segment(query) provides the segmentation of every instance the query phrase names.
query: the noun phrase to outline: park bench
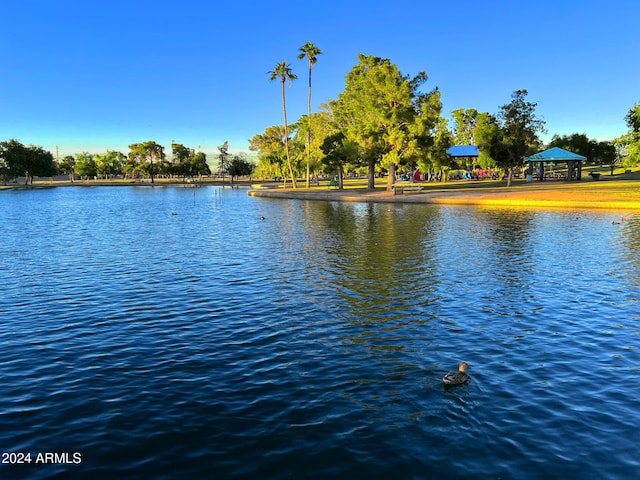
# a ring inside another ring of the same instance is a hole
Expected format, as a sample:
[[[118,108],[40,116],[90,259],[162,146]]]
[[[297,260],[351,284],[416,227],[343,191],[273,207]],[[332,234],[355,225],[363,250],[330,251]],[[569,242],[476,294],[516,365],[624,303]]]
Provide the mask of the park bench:
[[[404,194],[408,191],[416,191],[420,192],[423,188],[422,185],[413,183],[395,183],[393,186],[394,191],[394,195],[400,195]]]
[[[597,172],[592,172],[588,174],[592,177],[593,180],[599,180],[601,174]]]

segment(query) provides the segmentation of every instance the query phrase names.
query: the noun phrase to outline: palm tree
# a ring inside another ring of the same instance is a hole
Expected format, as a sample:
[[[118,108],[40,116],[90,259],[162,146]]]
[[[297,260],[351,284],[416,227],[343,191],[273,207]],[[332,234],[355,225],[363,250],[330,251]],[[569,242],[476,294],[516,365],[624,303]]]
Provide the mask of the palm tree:
[[[293,189],[297,188],[297,186],[290,159],[289,152],[288,136],[287,115],[285,97],[285,81],[287,80],[292,81],[298,78],[292,71],[289,65],[284,61],[278,64],[277,64],[273,71],[268,72],[270,75],[270,80],[272,81],[280,77],[282,88],[282,100],[284,116],[285,140],[285,148],[288,166],[292,181]]]
[[[307,154],[307,165],[306,184],[306,188],[310,189],[310,152],[311,130],[311,104],[312,82],[312,68],[317,62],[317,55],[324,53],[311,42],[306,42],[304,46],[299,49],[301,53],[298,56],[299,61],[307,56],[309,63],[309,72],[308,79],[309,77],[308,92],[308,120],[309,124],[307,127],[307,142],[306,146]]]

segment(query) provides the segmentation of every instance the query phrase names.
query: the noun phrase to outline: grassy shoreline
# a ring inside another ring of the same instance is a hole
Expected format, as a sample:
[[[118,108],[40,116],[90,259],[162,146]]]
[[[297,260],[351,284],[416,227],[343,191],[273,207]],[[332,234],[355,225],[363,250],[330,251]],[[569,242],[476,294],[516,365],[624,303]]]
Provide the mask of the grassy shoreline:
[[[627,175],[609,177],[605,180],[594,181],[590,179],[577,182],[533,182],[515,181],[510,188],[506,186],[506,182],[485,180],[473,182],[421,183],[422,190],[406,192],[396,195],[381,187],[373,191],[347,183],[344,190],[333,190],[326,186],[312,189],[260,189],[250,190],[249,194],[258,197],[299,198],[332,201],[375,202],[400,203],[425,203],[459,205],[480,205],[531,208],[569,208],[623,210],[640,210],[640,174],[637,179]]]
[[[456,181],[437,183],[422,182],[420,191],[414,190],[395,195],[386,190],[386,179],[377,179],[375,191],[366,190],[366,179],[346,179],[343,191],[328,186],[328,181],[322,181],[321,185],[310,188],[282,188],[282,183],[268,182],[256,183],[249,179],[236,180],[232,185],[228,179],[207,179],[197,182],[186,182],[181,179],[156,179],[152,185],[148,179],[140,180],[124,179],[78,181],[39,179],[32,185],[15,184],[0,187],[0,189],[18,189],[71,187],[120,186],[134,186],[183,187],[206,186],[241,187],[249,189],[249,195],[259,197],[294,198],[333,201],[406,203],[426,203],[460,205],[485,205],[530,208],[572,208],[591,209],[640,210],[640,171],[629,174],[603,176],[597,181],[588,178],[578,182],[563,182],[559,181],[529,182],[516,179],[509,188],[502,180]]]

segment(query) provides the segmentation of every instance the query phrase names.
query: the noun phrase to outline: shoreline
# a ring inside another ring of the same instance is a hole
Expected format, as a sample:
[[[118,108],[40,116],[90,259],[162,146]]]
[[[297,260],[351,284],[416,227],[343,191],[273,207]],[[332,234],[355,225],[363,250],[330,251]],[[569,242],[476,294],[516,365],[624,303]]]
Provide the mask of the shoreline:
[[[457,205],[526,208],[596,209],[603,210],[640,210],[640,179],[612,179],[603,181],[567,182],[517,183],[511,186],[480,183],[465,183],[421,184],[422,191],[408,191],[398,195],[388,191],[381,185],[372,191],[360,186],[353,186],[340,190],[326,187],[300,188],[281,188],[279,184],[271,182],[258,183],[248,180],[237,180],[232,184],[221,180],[190,182],[167,180],[158,180],[152,183],[147,180],[96,180],[71,182],[62,180],[37,181],[32,185],[17,184],[0,186],[0,191],[75,187],[81,188],[107,186],[195,188],[210,186],[248,189],[248,195],[256,197],[327,201]]]
[[[297,190],[251,189],[247,194],[257,197],[354,202],[409,203],[451,205],[486,206],[521,208],[552,208],[626,210],[640,210],[640,181],[633,189],[618,190],[600,187],[592,184],[594,188],[572,188],[574,184],[543,186],[534,185],[530,186],[521,185],[517,186],[482,189],[463,188],[457,189],[424,191],[399,194],[380,189],[374,191],[358,189],[320,191],[316,190]]]

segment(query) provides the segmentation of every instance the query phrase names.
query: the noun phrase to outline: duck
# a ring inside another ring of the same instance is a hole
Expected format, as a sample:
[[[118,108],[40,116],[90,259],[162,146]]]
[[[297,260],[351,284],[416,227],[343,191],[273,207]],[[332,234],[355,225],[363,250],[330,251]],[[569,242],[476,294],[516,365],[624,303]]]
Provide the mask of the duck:
[[[459,371],[457,372],[450,371],[445,374],[442,380],[444,384],[449,385],[461,385],[469,381],[470,376],[466,373],[466,369],[469,367],[469,363],[463,362],[459,366]]]

